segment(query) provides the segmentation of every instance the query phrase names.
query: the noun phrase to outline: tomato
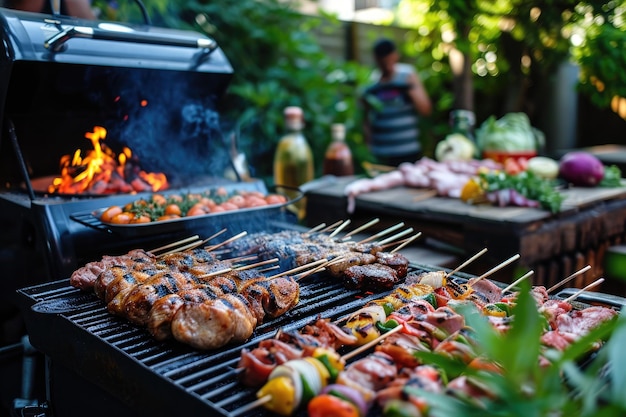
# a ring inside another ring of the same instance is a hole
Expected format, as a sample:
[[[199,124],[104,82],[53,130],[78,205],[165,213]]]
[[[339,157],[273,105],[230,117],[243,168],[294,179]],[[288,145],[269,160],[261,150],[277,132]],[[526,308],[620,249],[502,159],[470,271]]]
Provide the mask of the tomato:
[[[287,201],[286,197],[278,194],[270,194],[265,197],[265,201],[270,205],[275,204],[283,204],[287,202]]]
[[[239,195],[235,195],[231,197],[226,201],[233,204],[240,208],[244,207],[246,204],[246,200],[243,196]]]
[[[144,214],[136,214],[130,222],[132,224],[146,223],[150,223],[151,222],[151,218],[148,215]]]
[[[153,194],[152,197],[152,201],[157,205],[166,205],[167,203],[167,199],[161,194]]]
[[[116,215],[111,219],[111,223],[116,224],[129,224],[134,217],[134,214],[127,212],[124,211]]]
[[[180,216],[182,213],[181,209],[179,208],[181,207],[176,204],[173,203],[166,205],[164,213],[167,215],[176,215]]]
[[[235,205],[235,204],[229,202],[225,202],[219,205],[219,206],[223,208],[226,211],[236,210],[240,208]]]
[[[504,169],[506,173],[510,175],[514,175],[519,174],[523,170],[518,161],[514,158],[507,158],[504,163]]]
[[[210,198],[206,197],[204,197],[200,199],[199,203],[211,209],[212,208],[216,206],[217,204],[215,201]]]
[[[168,200],[172,202],[181,202],[184,200],[182,196],[177,194],[172,194],[168,196]]]
[[[114,217],[118,214],[122,213],[123,209],[119,206],[115,205],[108,208],[101,214],[100,219],[103,223],[104,222],[110,223]]]
[[[307,409],[309,417],[359,417],[359,413],[356,407],[351,403],[333,395],[323,394],[315,397],[308,403]]]
[[[258,191],[249,191],[245,193],[245,197],[255,197],[264,198],[265,196],[262,192]]]
[[[264,198],[256,196],[249,196],[247,197],[246,198],[246,207],[253,207],[264,206],[268,205],[268,204]]]
[[[201,203],[197,203],[191,207],[187,212],[186,216],[194,216],[206,214],[210,212],[211,210],[207,207],[201,204]]]
[[[167,214],[157,218],[157,221],[169,220],[181,218],[181,216],[179,215],[171,214]]]

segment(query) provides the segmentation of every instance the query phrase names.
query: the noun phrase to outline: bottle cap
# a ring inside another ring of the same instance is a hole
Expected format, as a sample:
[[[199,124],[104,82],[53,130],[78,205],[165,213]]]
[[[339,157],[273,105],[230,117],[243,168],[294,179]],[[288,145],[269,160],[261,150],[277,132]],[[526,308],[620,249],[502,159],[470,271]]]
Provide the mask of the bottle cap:
[[[333,139],[342,140],[346,139],[345,138],[345,125],[340,123],[336,123],[331,125],[331,134]]]
[[[284,109],[284,115],[286,118],[297,117],[303,117],[303,109],[297,106],[289,106]]]
[[[286,124],[288,129],[297,130],[302,129],[304,124],[303,115],[303,111],[300,107],[294,106],[289,106],[284,109],[284,115]]]

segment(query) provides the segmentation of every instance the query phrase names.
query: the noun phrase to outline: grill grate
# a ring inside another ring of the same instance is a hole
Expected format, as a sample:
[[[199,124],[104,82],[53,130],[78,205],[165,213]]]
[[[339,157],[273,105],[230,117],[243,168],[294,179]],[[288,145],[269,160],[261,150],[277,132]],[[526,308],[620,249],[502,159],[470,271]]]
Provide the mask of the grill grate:
[[[335,320],[355,311],[369,301],[387,293],[364,294],[356,290],[346,290],[338,280],[326,275],[306,278],[301,284],[300,303],[284,315],[258,326],[253,335],[247,342],[207,352],[199,351],[174,341],[159,342],[152,338],[147,331],[107,312],[105,305],[92,294],[87,294],[70,286],[67,281],[58,281],[20,290],[30,307],[48,303],[58,303],[69,310],[60,314],[37,314],[32,335],[48,333],[46,328],[59,326],[61,321],[69,331],[61,338],[39,337],[40,343],[32,343],[45,353],[58,351],[75,352],[79,344],[88,344],[84,339],[96,337],[90,345],[92,359],[89,367],[105,373],[110,370],[107,358],[114,357],[121,358],[115,367],[128,372],[124,377],[131,377],[147,385],[158,381],[167,394],[162,401],[171,401],[171,392],[182,392],[181,399],[194,399],[192,414],[235,416],[237,410],[255,399],[256,389],[246,387],[239,383],[239,373],[236,368],[242,349],[255,347],[261,340],[272,337],[278,329],[300,329],[319,316]],[[120,382],[113,378],[105,379],[102,384],[103,388],[114,392],[121,388],[109,385]],[[84,358],[68,358],[70,366],[79,367]],[[433,270],[440,268],[412,265],[410,271]],[[247,411],[246,415],[265,415],[264,410]],[[153,402],[159,400],[152,391],[151,397]],[[57,358],[50,353],[53,360]]]

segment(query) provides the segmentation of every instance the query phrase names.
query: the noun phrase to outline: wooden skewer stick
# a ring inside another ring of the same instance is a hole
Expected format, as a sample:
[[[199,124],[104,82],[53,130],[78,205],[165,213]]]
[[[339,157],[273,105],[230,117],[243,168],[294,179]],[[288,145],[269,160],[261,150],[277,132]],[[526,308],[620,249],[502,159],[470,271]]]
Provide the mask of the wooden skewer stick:
[[[380,245],[380,246],[383,250],[389,247],[404,243],[405,242],[412,238],[407,238],[394,242],[388,243],[384,245]]]
[[[387,337],[402,330],[403,326],[400,325],[383,334],[367,343],[344,355],[342,357],[343,360],[348,360],[357,355],[377,344],[382,340]]]
[[[241,415],[257,408],[267,403],[272,400],[272,395],[268,394],[255,400],[237,409],[230,412],[231,415],[236,416]]]
[[[524,280],[528,278],[534,274],[534,270],[531,270],[525,274],[509,285],[503,289],[502,290],[502,294],[503,294],[515,287]]]
[[[225,259],[222,260],[227,261],[228,261],[232,263],[242,262],[252,260],[254,260],[258,258],[258,255],[245,255],[243,256]]]
[[[280,267],[280,265],[275,265],[270,267],[264,268],[259,270],[260,273],[263,273],[268,272],[277,269],[281,268]]]
[[[200,279],[204,279],[209,278],[220,275],[224,274],[233,270],[232,268],[227,268],[209,273],[197,277]]]
[[[318,231],[322,229],[326,226],[326,223],[322,223],[312,228],[304,233],[306,235],[317,232]]]
[[[468,265],[482,255],[487,252],[487,248],[485,248],[480,251],[458,266],[453,270],[449,272],[446,276],[450,276],[459,271],[463,268]]]
[[[292,269],[287,271],[282,272],[278,274],[268,277],[268,279],[278,278],[279,277],[296,273],[306,269],[311,268],[318,265],[327,263],[329,261],[326,259],[320,259],[320,260],[309,263]]]
[[[346,240],[350,238],[353,235],[360,232],[373,225],[379,222],[380,221],[377,217],[367,223],[351,231],[345,235],[342,239],[342,240]]]
[[[370,242],[377,239],[382,236],[384,236],[404,226],[404,222],[401,222],[393,226],[387,228],[369,237],[358,242],[359,243],[365,243]]]
[[[520,254],[515,255],[496,266],[482,275],[475,279],[471,280],[472,284],[481,280],[501,269],[505,266],[520,258]]]
[[[206,243],[214,239],[227,231],[227,228],[223,228],[223,229],[215,233],[202,241],[204,243]]]
[[[570,302],[579,296],[584,292],[604,282],[604,278],[599,278],[599,279],[589,284],[569,297],[564,300],[564,301],[568,303]]]
[[[178,251],[193,249],[194,249],[203,245],[225,232],[228,230],[225,227],[224,229],[205,239],[194,243],[189,245],[183,249],[179,248]]]
[[[390,253],[394,253],[397,252],[418,238],[422,235],[422,232],[418,232],[418,233],[409,238],[404,240],[401,244],[392,250],[391,251]]]
[[[179,246],[199,239],[199,235],[195,235],[190,237],[174,242],[165,245],[148,251],[149,253],[154,254],[157,252]]]
[[[212,251],[216,249],[242,237],[246,235],[247,233],[248,232],[244,231],[240,233],[218,244],[210,246],[207,250]]]
[[[201,244],[202,244],[202,241],[198,242],[197,242],[183,246],[181,246],[166,252],[164,252],[158,255],[159,258],[165,257],[165,256],[176,253],[195,248],[196,247]]]
[[[377,242],[379,245],[383,245],[387,243],[391,242],[401,237],[411,233],[413,232],[413,228],[408,228],[403,231],[385,239]]]
[[[351,221],[352,220],[348,219],[345,221],[328,236],[332,238],[335,236],[351,223]]]
[[[324,266],[320,266],[307,271],[301,273],[296,276],[295,280],[298,281],[316,273],[324,271],[326,269]]]
[[[320,230],[319,229],[319,233],[325,233],[335,229],[337,227],[344,221],[340,220],[336,222]]]
[[[256,267],[266,265],[272,263],[278,262],[280,258],[273,258],[268,260],[262,261],[256,263],[245,265],[239,267],[233,268],[238,271],[239,271],[256,268]]]
[[[548,294],[550,293],[557,288],[563,285],[580,275],[591,269],[591,265],[588,265],[578,271],[574,272],[573,274],[546,290]]]

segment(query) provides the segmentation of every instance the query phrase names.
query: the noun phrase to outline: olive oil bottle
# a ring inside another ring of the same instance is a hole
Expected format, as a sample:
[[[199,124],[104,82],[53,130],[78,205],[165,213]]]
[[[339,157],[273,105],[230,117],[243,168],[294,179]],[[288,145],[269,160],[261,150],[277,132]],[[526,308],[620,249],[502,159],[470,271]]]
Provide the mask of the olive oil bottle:
[[[301,185],[314,179],[314,163],[312,151],[302,132],[304,125],[304,117],[301,107],[291,106],[284,109],[286,133],[279,141],[275,152],[273,169],[274,175],[274,184],[278,187],[283,186],[287,187],[285,191],[290,198],[294,198],[300,194],[298,189]],[[306,215],[306,202],[303,197],[294,204],[296,213],[299,220],[303,220]]]

